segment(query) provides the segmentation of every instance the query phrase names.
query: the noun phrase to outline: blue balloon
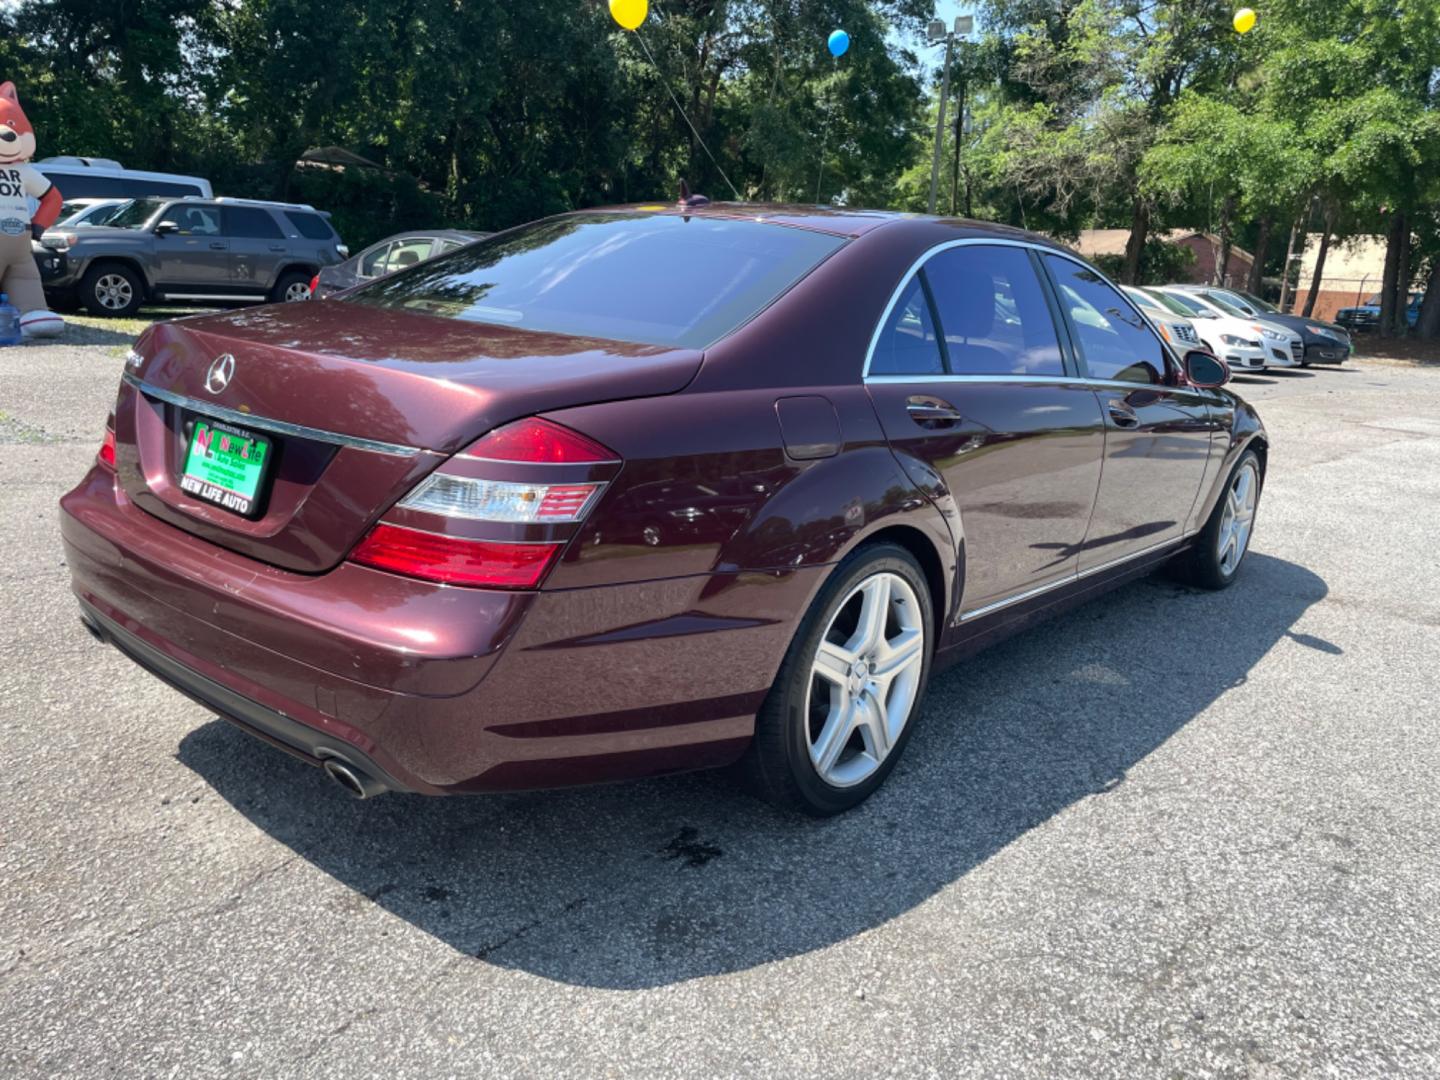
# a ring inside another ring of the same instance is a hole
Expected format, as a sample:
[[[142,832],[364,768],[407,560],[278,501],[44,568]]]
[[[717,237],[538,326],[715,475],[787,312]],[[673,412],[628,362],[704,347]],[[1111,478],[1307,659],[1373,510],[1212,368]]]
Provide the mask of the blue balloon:
[[[833,56],[838,58],[848,50],[850,43],[849,35],[842,29],[836,29],[829,35],[827,44],[830,52]]]

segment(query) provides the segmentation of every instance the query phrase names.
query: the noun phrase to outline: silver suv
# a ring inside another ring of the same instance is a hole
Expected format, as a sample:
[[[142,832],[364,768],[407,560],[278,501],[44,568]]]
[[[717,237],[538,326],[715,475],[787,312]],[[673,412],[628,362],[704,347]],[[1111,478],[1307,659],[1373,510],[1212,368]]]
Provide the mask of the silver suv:
[[[322,269],[349,256],[324,214],[309,205],[223,198],[138,198],[104,226],[70,229],[60,226],[45,232],[35,247],[35,256],[50,305],[60,308],[77,301],[94,315],[132,315],[143,303],[161,301],[252,302],[305,300],[309,298],[312,280]]]

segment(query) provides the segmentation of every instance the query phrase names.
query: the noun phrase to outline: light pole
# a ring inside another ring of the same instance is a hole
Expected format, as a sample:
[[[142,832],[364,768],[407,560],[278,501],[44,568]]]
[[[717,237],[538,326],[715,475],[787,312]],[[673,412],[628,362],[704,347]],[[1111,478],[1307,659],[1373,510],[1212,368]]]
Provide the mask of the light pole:
[[[956,16],[952,27],[947,31],[943,20],[933,19],[927,27],[927,38],[930,44],[938,44],[943,40],[945,47],[942,76],[942,84],[934,144],[931,181],[927,212],[935,214],[939,174],[945,131],[945,119],[948,101],[950,68],[953,45],[957,37],[962,38],[973,31],[973,16]]]

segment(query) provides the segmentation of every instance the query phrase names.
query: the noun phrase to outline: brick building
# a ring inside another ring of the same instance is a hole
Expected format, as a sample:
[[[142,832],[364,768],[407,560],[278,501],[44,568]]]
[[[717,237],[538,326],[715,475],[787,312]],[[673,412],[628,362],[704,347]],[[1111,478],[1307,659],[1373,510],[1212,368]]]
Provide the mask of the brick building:
[[[1316,319],[1332,321],[1339,308],[1362,305],[1379,292],[1383,279],[1386,244],[1385,236],[1370,235],[1358,237],[1330,245],[1312,315]],[[1312,283],[1320,242],[1320,234],[1311,234],[1306,237],[1292,310],[1297,313],[1302,312]]]
[[[1185,247],[1192,251],[1195,258],[1188,270],[1187,283],[1205,284],[1214,282],[1214,273],[1219,257],[1220,241],[1217,235],[1198,231],[1177,229],[1151,234],[1167,242]],[[1080,254],[1091,259],[1104,255],[1124,255],[1129,235],[1129,229],[1094,229],[1083,231],[1073,246]],[[1250,253],[1232,244],[1225,277],[1225,284],[1244,288],[1254,260]]]

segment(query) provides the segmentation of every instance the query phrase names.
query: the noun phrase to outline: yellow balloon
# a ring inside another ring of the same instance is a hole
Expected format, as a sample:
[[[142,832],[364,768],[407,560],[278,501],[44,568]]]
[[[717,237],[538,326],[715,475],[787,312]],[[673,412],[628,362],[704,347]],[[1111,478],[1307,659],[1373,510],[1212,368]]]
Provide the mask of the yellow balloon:
[[[1235,14],[1233,20],[1234,29],[1241,34],[1249,32],[1255,25],[1257,21],[1257,14],[1252,8],[1240,8]],[[614,4],[612,0],[612,12],[614,9]]]
[[[609,0],[609,11],[615,22],[625,29],[634,31],[644,22],[648,14],[648,0]]]

